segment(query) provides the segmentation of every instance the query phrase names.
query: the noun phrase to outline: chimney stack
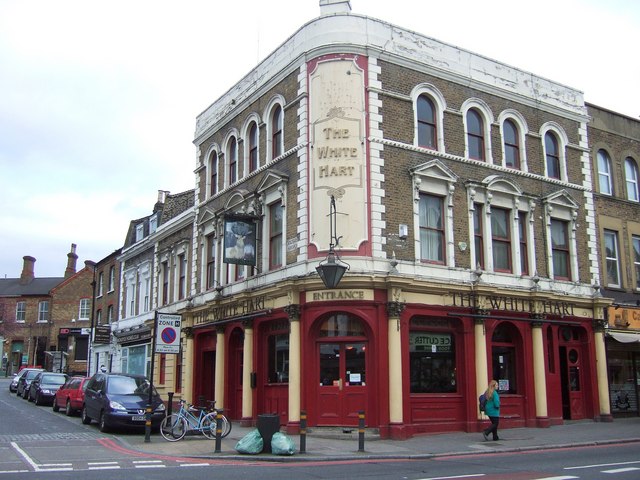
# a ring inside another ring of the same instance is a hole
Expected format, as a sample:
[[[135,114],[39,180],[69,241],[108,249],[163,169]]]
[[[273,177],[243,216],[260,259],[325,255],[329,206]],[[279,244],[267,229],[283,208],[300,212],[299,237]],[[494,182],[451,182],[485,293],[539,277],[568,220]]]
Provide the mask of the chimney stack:
[[[33,281],[35,277],[34,270],[34,266],[36,259],[31,256],[23,256],[23,268],[20,279],[20,285],[27,285]]]
[[[319,4],[320,6],[321,16],[335,14],[340,14],[347,13],[347,14],[351,12],[351,6],[349,0],[320,0]]]
[[[71,251],[67,254],[68,260],[67,266],[66,268],[64,278],[68,278],[76,273],[76,267],[78,256],[75,252],[76,252],[76,244],[71,244]]]

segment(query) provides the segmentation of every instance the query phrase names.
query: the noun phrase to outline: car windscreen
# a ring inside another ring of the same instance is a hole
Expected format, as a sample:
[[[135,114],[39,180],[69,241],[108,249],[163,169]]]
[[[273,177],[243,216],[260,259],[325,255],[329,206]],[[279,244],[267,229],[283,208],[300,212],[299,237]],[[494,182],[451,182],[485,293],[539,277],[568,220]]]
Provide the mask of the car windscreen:
[[[28,371],[25,378],[28,380],[32,380],[40,371],[34,370],[30,371]]]
[[[66,379],[67,378],[63,375],[43,375],[41,382],[42,384],[53,385],[62,385],[65,383]]]
[[[107,390],[109,394],[126,395],[148,395],[149,390],[149,382],[144,378],[121,376],[111,376],[108,381],[108,386]]]

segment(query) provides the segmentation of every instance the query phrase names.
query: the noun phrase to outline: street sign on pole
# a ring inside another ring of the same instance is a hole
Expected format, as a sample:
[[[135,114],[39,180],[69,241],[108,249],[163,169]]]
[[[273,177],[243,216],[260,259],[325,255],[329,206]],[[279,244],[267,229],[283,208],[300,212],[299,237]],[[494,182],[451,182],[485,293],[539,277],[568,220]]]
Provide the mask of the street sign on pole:
[[[180,354],[180,348],[181,314],[169,314],[157,313],[156,334],[156,343],[155,352],[165,354]]]

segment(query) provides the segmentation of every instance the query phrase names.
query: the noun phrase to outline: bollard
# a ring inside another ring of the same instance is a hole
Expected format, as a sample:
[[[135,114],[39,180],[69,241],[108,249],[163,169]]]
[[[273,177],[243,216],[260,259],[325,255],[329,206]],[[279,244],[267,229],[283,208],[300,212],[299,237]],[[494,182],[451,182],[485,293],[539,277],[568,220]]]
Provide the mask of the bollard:
[[[146,409],[145,433],[145,443],[150,443],[151,439],[150,437],[151,435],[151,429],[152,419],[151,421],[152,413],[152,406],[149,404],[147,404]]]
[[[364,452],[365,426],[365,414],[364,410],[360,410],[358,413],[359,421],[359,430],[358,428],[359,436],[359,441],[358,452]]]
[[[174,392],[168,392],[168,406],[166,416],[170,416],[172,413],[173,400]]]
[[[223,409],[218,409],[216,415],[216,426],[215,445],[215,449],[214,453],[221,453],[222,428],[222,421]]]
[[[300,453],[306,453],[306,442],[307,416],[306,411],[300,411],[300,447],[299,449]]]

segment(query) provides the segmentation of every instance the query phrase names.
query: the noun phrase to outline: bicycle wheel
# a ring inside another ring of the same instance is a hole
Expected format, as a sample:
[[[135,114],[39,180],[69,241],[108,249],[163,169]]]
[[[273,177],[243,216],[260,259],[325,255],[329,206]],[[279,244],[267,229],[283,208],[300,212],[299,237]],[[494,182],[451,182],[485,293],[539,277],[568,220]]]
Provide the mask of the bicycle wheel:
[[[172,415],[165,417],[161,423],[160,428],[161,435],[168,441],[172,441],[172,442],[180,440],[185,436],[188,428],[186,420],[177,414],[172,414]]]
[[[202,419],[200,426],[200,430],[202,434],[206,437],[210,439],[215,439],[216,433],[216,420],[215,415],[207,414]]]
[[[227,416],[222,415],[221,422],[222,422],[221,427],[221,437],[224,438],[230,433],[232,426],[231,422],[225,417]],[[208,438],[215,438],[217,425],[216,420],[217,412],[212,412],[207,414],[203,420],[203,424],[206,418],[208,422],[212,422],[212,427],[211,431],[213,434],[213,436]]]

